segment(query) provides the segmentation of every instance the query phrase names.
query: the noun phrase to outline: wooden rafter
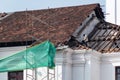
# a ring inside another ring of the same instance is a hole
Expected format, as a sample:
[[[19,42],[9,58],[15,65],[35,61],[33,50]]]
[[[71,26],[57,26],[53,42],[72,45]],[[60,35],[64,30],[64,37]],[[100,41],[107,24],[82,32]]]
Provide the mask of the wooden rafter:
[[[96,38],[96,36],[102,31],[101,30],[97,31],[96,33],[93,34],[96,34],[92,36],[94,37],[91,37],[90,41],[95,38]],[[93,47],[93,50],[96,43],[95,41],[91,46],[92,49]],[[99,26],[103,27],[105,25],[103,24],[99,25]]]
[[[117,50],[118,52],[120,49],[115,46],[115,48],[112,48],[112,46],[113,46],[115,42],[120,40],[120,28],[119,30],[120,26],[114,26],[109,24],[103,23],[99,23],[101,24],[95,26],[98,27],[93,30],[95,31],[91,31],[93,32],[89,34],[89,37],[90,39],[88,43],[89,43],[91,48],[101,52],[105,52]],[[118,43],[118,47],[119,45],[120,43]],[[99,35],[100,33],[100,37]]]
[[[105,41],[100,45],[99,46],[97,50],[100,51],[104,50],[105,47],[107,47],[107,46],[109,43],[110,42],[112,41],[107,42],[107,41],[109,34],[113,31],[113,27],[108,33],[105,38]],[[110,39],[114,36],[110,36],[109,40]],[[115,33],[115,32],[114,31],[114,33]],[[106,45],[105,45],[105,44],[106,44]]]

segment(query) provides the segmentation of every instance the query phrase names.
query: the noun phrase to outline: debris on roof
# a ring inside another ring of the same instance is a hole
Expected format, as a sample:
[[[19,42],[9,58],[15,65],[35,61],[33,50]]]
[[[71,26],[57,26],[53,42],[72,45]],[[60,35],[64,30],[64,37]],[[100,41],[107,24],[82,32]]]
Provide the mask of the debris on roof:
[[[0,13],[0,18],[4,17],[8,14],[4,12],[5,13]]]

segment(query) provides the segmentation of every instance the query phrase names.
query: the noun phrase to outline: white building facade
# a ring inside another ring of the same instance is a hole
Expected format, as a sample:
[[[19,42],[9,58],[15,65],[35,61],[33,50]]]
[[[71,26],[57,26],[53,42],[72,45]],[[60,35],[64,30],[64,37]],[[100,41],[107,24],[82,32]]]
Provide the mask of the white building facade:
[[[41,68],[37,69],[37,75],[36,77],[34,73],[31,72],[35,70],[27,70],[27,72],[26,74],[26,70],[24,70],[23,75],[23,80],[37,80],[41,79],[46,80],[116,80],[115,73],[116,73],[115,71],[116,67],[120,66],[120,53],[106,53],[102,54],[99,52],[95,51],[91,49],[87,50],[86,49],[80,50],[73,50],[69,48],[65,48],[67,49],[62,49],[57,51],[56,55],[55,60],[56,65],[55,72],[52,73],[54,74],[53,77],[55,78],[50,78],[48,79],[47,71],[44,71],[48,69],[46,68]],[[0,52],[1,56],[0,57],[3,58],[4,56],[8,56],[21,50],[25,49],[25,47],[12,47],[10,48],[0,48]],[[3,80],[8,80],[8,73],[6,72],[4,73],[0,73],[0,78]],[[29,76],[27,75],[31,75],[31,79]],[[53,71],[52,69],[51,72]],[[49,77],[51,77],[50,75]],[[37,79],[34,79],[35,78]]]

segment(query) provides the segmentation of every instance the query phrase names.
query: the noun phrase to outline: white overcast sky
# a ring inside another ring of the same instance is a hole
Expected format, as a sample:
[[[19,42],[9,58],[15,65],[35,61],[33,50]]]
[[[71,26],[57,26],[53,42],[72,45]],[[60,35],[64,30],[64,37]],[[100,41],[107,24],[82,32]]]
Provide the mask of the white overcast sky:
[[[23,11],[27,9],[28,10],[43,9],[50,7],[51,8],[55,7],[59,7],[72,6],[85,4],[96,3],[100,3],[101,5],[105,5],[105,0],[0,0],[0,13],[3,12],[10,12],[19,11]]]

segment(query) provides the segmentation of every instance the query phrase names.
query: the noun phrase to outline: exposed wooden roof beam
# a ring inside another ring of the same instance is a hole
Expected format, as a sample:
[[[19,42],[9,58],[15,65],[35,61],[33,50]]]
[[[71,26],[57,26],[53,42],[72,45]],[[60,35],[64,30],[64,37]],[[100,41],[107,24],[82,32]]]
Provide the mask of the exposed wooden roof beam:
[[[114,48],[109,52],[113,52],[114,51],[117,46],[119,52],[120,49],[120,45],[119,47],[120,43],[120,42],[116,44],[115,47],[115,48]]]
[[[95,33],[94,34],[96,35],[92,35],[94,36],[89,39],[93,39],[102,31],[100,30]],[[96,42],[92,44],[91,47],[92,48],[94,49],[97,45],[95,47]],[[103,24],[101,24],[96,27],[100,26],[103,27],[105,23]],[[94,31],[93,30],[93,32],[94,32]],[[99,43],[100,43],[100,42],[99,41]]]
[[[97,39],[89,40],[89,42],[93,42],[106,41],[111,41],[116,40],[120,40],[120,37],[119,39],[117,38],[112,39],[110,38],[106,38],[108,39],[104,38],[102,39]]]
[[[114,27],[110,26],[111,27],[102,27],[104,28],[98,27],[98,29],[111,29],[115,30],[119,27],[120,29],[119,25],[118,27]]]
[[[114,39],[111,38],[114,36],[110,36],[110,40],[111,39],[103,48],[98,51],[100,51],[105,48],[112,42],[113,44],[113,42],[118,40],[119,39],[120,40],[119,36],[120,32],[120,30],[116,35]],[[119,27],[117,27],[116,30],[119,30]],[[109,48],[111,48],[113,46],[111,45]],[[114,35],[116,32],[113,33],[113,34]],[[110,33],[112,31],[111,29]],[[117,39],[116,40],[116,38],[117,38]],[[105,42],[106,42],[106,41],[105,40]],[[108,50],[109,50],[109,49],[108,48]]]
[[[113,48],[108,51],[108,49],[102,49],[101,51],[102,53],[106,53],[109,52],[107,53],[115,52],[119,52],[120,50],[120,48],[114,48],[114,52],[113,50],[112,52],[113,49]]]
[[[102,50],[104,45],[107,46],[105,44],[108,36],[113,30],[111,28],[111,32],[110,30],[104,39],[106,40],[103,42],[103,43],[98,45],[96,50],[101,51]]]
[[[94,32],[93,34],[95,35],[93,35],[89,38],[94,39],[101,31],[100,29],[99,32],[97,28],[96,31],[91,31]],[[105,23],[102,24],[101,22],[100,26],[99,24],[95,26],[97,27],[96,28],[99,26],[100,27],[103,27]],[[95,32],[96,32],[97,33],[95,33]]]

